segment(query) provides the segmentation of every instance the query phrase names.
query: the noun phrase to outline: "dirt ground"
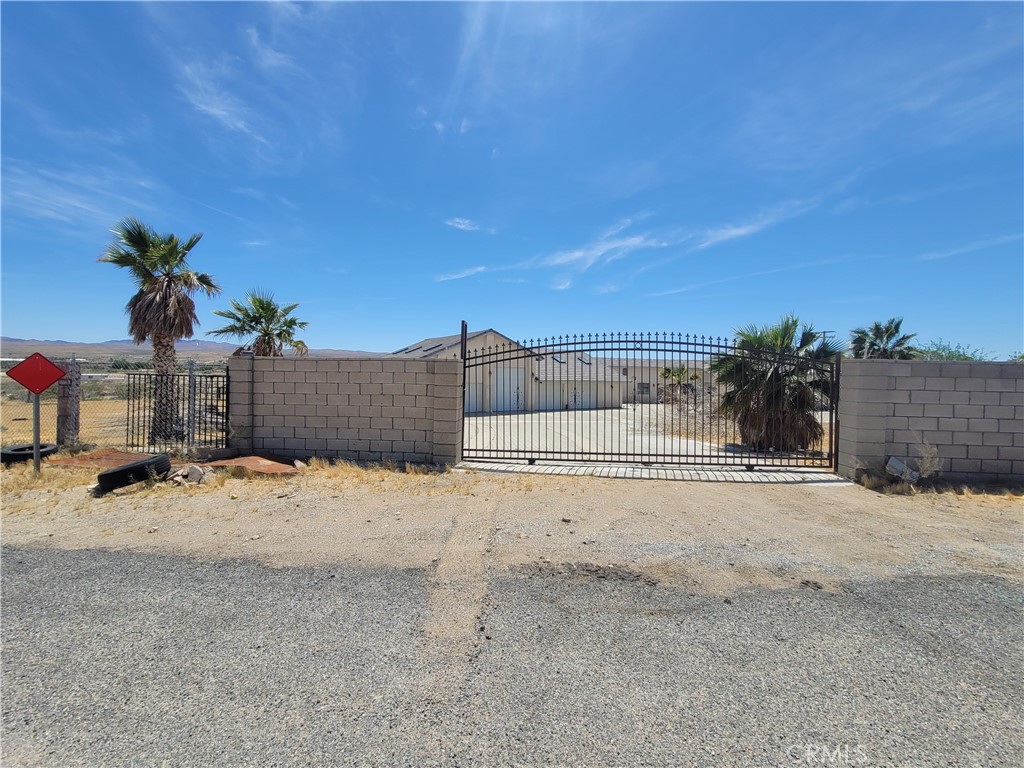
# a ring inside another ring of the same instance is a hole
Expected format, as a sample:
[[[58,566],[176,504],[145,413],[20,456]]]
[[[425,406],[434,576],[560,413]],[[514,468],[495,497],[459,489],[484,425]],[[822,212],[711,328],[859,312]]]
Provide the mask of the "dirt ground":
[[[95,471],[71,467],[48,467],[34,480],[27,464],[0,472],[3,544],[12,546],[118,550],[195,556],[201,559],[253,559],[271,566],[342,564],[387,568],[436,568],[440,601],[450,600],[451,620],[459,620],[455,586],[480,585],[487,569],[539,569],[611,578],[633,578],[725,596],[749,586],[841,590],[845,581],[867,577],[985,573],[1023,581],[1024,501],[1020,495],[924,493],[913,496],[887,496],[841,481],[801,484],[712,483],[507,474],[455,470],[437,475],[342,466],[311,468],[298,476],[237,478],[221,472],[203,486],[138,485],[95,499],[88,493]],[[448,611],[431,612],[441,621]]]

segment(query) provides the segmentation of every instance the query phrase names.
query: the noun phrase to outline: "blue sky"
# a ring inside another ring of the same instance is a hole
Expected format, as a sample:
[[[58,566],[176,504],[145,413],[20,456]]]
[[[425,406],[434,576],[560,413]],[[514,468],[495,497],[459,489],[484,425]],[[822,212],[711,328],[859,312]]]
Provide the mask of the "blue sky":
[[[15,337],[96,341],[125,338],[129,276],[97,261],[117,220],[132,214],[163,232],[205,232],[191,263],[219,279],[225,295],[198,301],[202,332],[218,326],[212,312],[253,288],[268,289],[311,324],[303,336],[310,346],[389,351],[421,338],[458,332],[460,319],[520,338],[601,331],[659,331],[719,335],[790,312],[843,336],[853,327],[899,314],[922,341],[941,338],[1005,355],[1024,349],[1024,6],[1018,3],[880,4],[610,4],[4,3],[2,9],[2,333]]]

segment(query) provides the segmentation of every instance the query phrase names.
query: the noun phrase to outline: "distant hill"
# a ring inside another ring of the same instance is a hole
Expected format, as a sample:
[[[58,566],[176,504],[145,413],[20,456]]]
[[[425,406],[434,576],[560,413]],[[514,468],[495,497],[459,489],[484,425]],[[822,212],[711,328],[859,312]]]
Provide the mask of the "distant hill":
[[[128,339],[92,343],[58,340],[42,340],[0,337],[0,358],[23,358],[37,351],[47,357],[70,358],[73,353],[77,359],[97,361],[120,357],[134,358],[138,357],[149,358],[153,352],[149,344],[138,346]],[[238,344],[200,340],[182,340],[175,345],[179,359],[193,359],[203,362],[224,361],[238,349]],[[309,349],[309,357],[375,357],[382,353],[332,349]]]

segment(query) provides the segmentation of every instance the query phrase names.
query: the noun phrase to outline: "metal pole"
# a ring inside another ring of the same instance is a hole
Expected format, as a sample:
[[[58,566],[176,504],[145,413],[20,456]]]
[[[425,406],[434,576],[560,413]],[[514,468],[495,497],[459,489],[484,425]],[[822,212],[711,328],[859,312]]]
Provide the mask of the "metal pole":
[[[39,475],[40,469],[40,395],[33,393],[33,457],[35,474]]]
[[[188,380],[187,423],[187,445],[189,449],[193,448],[196,440],[196,425],[197,421],[196,404],[197,393],[196,388],[195,359],[188,360]]]

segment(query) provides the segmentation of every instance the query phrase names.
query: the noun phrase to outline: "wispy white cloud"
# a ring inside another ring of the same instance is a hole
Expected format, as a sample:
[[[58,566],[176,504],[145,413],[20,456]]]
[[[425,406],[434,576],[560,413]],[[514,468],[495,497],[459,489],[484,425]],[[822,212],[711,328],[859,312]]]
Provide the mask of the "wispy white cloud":
[[[442,275],[435,277],[435,282],[441,282],[464,279],[487,271],[487,268],[483,266],[477,266],[453,273]]]
[[[958,30],[955,35],[916,43],[902,35],[887,41],[859,33],[855,27],[835,31],[760,86],[737,91],[735,123],[722,134],[729,152],[757,166],[775,171],[806,171],[847,161],[874,144],[881,133],[887,136],[886,147],[899,153],[903,147],[941,146],[978,134],[1019,136],[1021,99],[1020,32],[1009,25],[1000,30]]]
[[[267,246],[269,243],[269,241],[263,240],[250,240],[242,243],[243,246],[247,247],[251,247],[255,248]]]
[[[700,236],[697,244],[691,250],[702,250],[729,241],[750,236],[788,220],[795,218],[809,212],[818,206],[819,199],[787,201],[760,212],[745,222],[708,229]]]
[[[977,252],[1000,245],[1024,239],[1024,233],[1017,233],[1008,235],[982,239],[953,249],[923,253],[918,258],[922,260],[937,260]]]
[[[466,134],[470,127],[470,121],[466,118],[462,118],[459,128],[459,134],[461,135]]]
[[[592,241],[576,248],[560,251],[541,258],[533,263],[534,266],[557,267],[570,267],[582,272],[588,270],[598,264],[607,264],[624,258],[638,251],[664,248],[669,244],[661,239],[648,234],[623,234],[627,229],[631,227],[639,217],[626,218],[605,230]]]
[[[18,219],[50,221],[77,230],[99,226],[105,229],[126,215],[138,215],[143,212],[154,212],[159,209],[156,198],[159,185],[148,179],[128,161],[115,162],[112,157],[101,165],[87,165],[59,168],[39,166],[4,157],[3,202],[5,226]]]
[[[557,280],[551,285],[552,290],[559,291],[564,291],[569,289],[572,285],[572,281],[568,277],[563,279]]]
[[[197,61],[177,62],[177,73],[180,79],[178,91],[196,111],[216,121],[226,130],[243,134],[262,144],[268,144],[267,140],[253,124],[254,112],[240,99],[219,84],[217,71],[223,67],[207,67]]]
[[[270,45],[262,40],[258,31],[254,26],[250,26],[245,29],[253,54],[254,62],[259,69],[266,73],[275,75],[281,73],[309,76],[295,61],[294,58],[275,49]]]
[[[264,199],[265,195],[261,190],[249,187],[235,187],[230,190],[233,193],[243,195],[255,199]]]
[[[795,264],[766,270],[752,271],[710,281],[703,282],[674,289],[648,293],[648,297],[661,297],[681,294],[703,289],[714,286],[787,272],[797,271],[841,263],[850,259],[852,257],[834,257],[830,258]],[[858,257],[859,262],[879,257]]]
[[[919,202],[949,193],[973,189],[980,186],[980,182],[975,179],[968,179],[954,183],[942,184],[924,188],[917,188],[894,194],[877,197],[855,196],[846,198],[833,207],[832,212],[837,213],[849,213],[863,208],[890,207],[913,204]]]
[[[461,217],[454,217],[445,221],[445,224],[451,227],[464,231],[478,231],[481,227],[469,219]]]

